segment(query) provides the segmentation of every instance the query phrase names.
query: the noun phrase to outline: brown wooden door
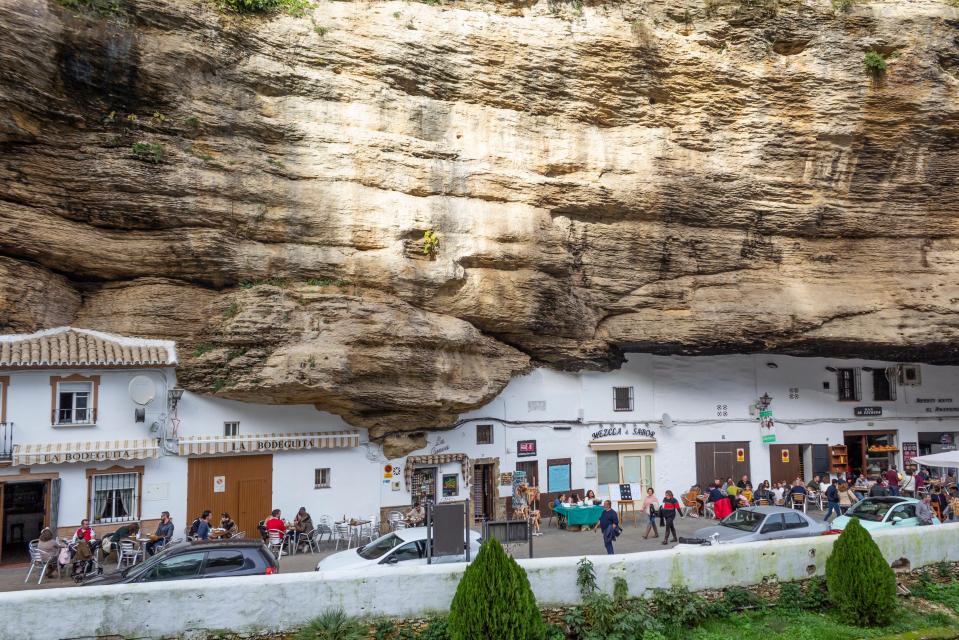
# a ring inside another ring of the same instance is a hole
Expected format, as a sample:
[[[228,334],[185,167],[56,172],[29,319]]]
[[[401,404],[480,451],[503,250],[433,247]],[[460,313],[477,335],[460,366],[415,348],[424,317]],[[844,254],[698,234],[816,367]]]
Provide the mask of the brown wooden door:
[[[532,460],[534,461],[518,461],[516,464],[516,471],[525,471],[528,485],[532,487],[539,487],[538,478],[538,461]]]
[[[256,537],[258,522],[268,516],[272,508],[272,455],[258,455],[204,458],[190,458],[188,465],[188,520],[183,527],[188,529],[193,520],[204,510],[209,509],[214,513],[213,522],[217,523],[222,512],[229,512],[240,530],[246,532],[248,537]],[[214,480],[221,475],[224,479],[222,491],[214,491]]]
[[[800,445],[789,445],[771,444],[769,447],[771,476],[769,479],[771,483],[782,482],[791,482],[797,477],[801,477]]]
[[[716,479],[725,480],[731,476],[736,482],[744,475],[750,475],[749,441],[722,441],[720,442],[696,442],[696,457],[697,483],[702,487],[708,486]],[[741,452],[743,460],[738,459]]]

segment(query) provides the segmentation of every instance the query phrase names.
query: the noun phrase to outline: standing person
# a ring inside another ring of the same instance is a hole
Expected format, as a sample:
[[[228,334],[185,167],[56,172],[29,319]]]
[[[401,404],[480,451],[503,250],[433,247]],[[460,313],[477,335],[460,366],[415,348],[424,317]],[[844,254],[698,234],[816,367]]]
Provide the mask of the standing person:
[[[916,513],[920,526],[933,524],[934,513],[930,505],[931,503],[931,498],[929,494],[926,494],[921,501],[916,506]]]
[[[612,509],[610,500],[605,500],[603,504],[604,511],[601,515],[599,520],[593,528],[595,530],[600,527],[603,535],[604,545],[608,554],[614,555],[613,542],[620,533],[619,521],[617,513]]]
[[[907,468],[905,471],[905,475],[900,488],[900,494],[907,497],[915,497],[916,491],[916,480],[911,470]]]
[[[870,488],[868,493],[869,497],[883,497],[891,495],[888,488],[888,483],[886,480],[882,480],[879,482],[877,482]]]
[[[161,512],[160,522],[157,526],[156,530],[150,541],[145,546],[147,556],[152,556],[172,539],[174,528],[169,512]]]
[[[848,485],[844,482],[838,486],[839,503],[840,509],[842,513],[845,513],[851,506],[857,502],[854,492],[850,490]]]
[[[828,522],[834,510],[836,516],[842,515],[839,499],[840,499],[838,485],[838,479],[833,479],[826,489],[825,494],[827,502],[827,508],[823,521]]]
[[[671,490],[667,490],[664,494],[663,502],[660,511],[665,518],[665,524],[663,545],[668,544],[670,531],[672,533],[674,542],[678,541],[678,537],[675,528],[674,523],[676,515],[680,508],[679,502],[675,498]]]
[[[659,501],[655,494],[654,489],[651,487],[647,489],[647,494],[642,504],[642,510],[648,514],[648,525],[643,537],[647,540],[651,530],[653,534],[653,538],[658,538],[658,531],[656,521],[657,511],[659,507]]]
[[[882,475],[888,484],[889,495],[894,496],[899,496],[899,474],[896,466],[893,465]]]
[[[212,528],[210,523],[212,512],[206,509],[202,514],[196,530],[195,539],[204,540],[208,540],[210,537],[210,533]]]

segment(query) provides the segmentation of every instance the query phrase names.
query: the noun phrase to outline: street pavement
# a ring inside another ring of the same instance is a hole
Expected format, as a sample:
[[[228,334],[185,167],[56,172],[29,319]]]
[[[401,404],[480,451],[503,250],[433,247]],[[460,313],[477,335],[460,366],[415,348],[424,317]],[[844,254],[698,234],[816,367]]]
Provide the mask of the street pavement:
[[[569,531],[559,529],[544,522],[543,535],[533,538],[533,557],[552,557],[596,555],[606,554],[600,531]],[[29,583],[24,583],[29,564],[5,565],[0,569],[0,591],[14,591],[26,589],[77,588],[75,584],[69,577],[45,579],[42,585],[36,585],[37,575],[35,570]],[[667,547],[662,544],[663,530],[659,530],[659,538],[644,539],[645,521],[641,517],[636,525],[630,516],[623,525],[623,532],[614,545],[616,553],[628,553],[660,550],[674,546],[672,540]],[[292,556],[283,556],[280,561],[281,573],[313,571],[318,561],[334,552],[332,544],[324,541],[318,553],[299,553]],[[691,536],[697,529],[714,524],[715,520],[687,517],[676,519],[676,528],[679,536]],[[529,545],[524,543],[508,545],[508,550],[516,558],[529,558]],[[820,521],[823,515],[822,511],[809,511],[810,516]],[[105,564],[105,572],[117,571],[115,562]]]

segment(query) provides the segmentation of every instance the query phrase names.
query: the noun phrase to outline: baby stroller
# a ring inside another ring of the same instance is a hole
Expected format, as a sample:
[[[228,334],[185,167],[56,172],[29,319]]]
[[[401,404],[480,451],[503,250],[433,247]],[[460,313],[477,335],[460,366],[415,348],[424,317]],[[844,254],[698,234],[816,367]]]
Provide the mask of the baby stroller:
[[[81,539],[76,542],[69,545],[72,558],[71,574],[75,582],[79,584],[88,578],[99,575],[103,573],[103,569],[98,560],[97,555],[90,542],[84,539]]]

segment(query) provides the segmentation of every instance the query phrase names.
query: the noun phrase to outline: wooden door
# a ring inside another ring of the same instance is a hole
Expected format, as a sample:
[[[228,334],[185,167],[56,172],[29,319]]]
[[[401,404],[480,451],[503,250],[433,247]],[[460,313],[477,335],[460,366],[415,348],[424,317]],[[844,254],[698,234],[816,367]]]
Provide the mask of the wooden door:
[[[208,509],[214,513],[213,522],[217,523],[221,512],[229,512],[240,530],[246,532],[248,537],[255,537],[257,533],[256,525],[269,514],[274,507],[272,503],[272,455],[257,455],[205,458],[190,458],[188,465],[188,506],[187,521],[183,526],[188,529],[194,518],[198,517],[202,511]],[[215,490],[214,484],[220,477],[224,482],[216,484],[219,490]],[[285,514],[289,519],[293,514]]]
[[[769,479],[771,483],[782,482],[791,482],[797,477],[801,477],[800,453],[800,449],[799,445],[792,445],[770,444],[769,447],[771,476]]]
[[[731,477],[737,482],[743,475],[750,475],[749,441],[722,441],[720,442],[696,442],[696,457],[697,483],[702,487],[707,487],[717,478],[723,481]]]
[[[525,471],[528,485],[532,487],[539,487],[538,478],[538,461],[520,461],[516,463],[516,471]]]

